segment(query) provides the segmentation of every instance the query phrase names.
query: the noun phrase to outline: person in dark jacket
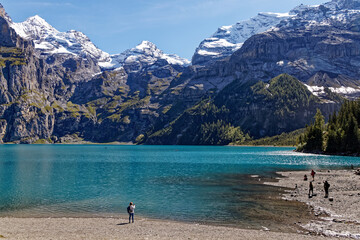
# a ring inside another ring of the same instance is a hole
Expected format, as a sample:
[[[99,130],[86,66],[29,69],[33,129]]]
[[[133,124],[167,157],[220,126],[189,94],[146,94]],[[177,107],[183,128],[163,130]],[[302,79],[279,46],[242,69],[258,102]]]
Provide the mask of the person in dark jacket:
[[[324,181],[324,184],[325,196],[323,197],[328,198],[329,193],[329,189],[330,185],[327,181]]]
[[[313,185],[311,180],[309,183],[309,193],[308,194],[309,198],[313,196]],[[310,194],[311,192],[311,196]]]

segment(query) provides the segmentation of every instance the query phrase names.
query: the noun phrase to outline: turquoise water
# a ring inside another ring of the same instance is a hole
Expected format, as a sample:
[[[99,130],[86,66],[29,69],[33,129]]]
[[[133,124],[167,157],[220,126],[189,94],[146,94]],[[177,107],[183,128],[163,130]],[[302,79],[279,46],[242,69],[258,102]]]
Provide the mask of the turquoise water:
[[[248,175],[255,174],[265,177],[275,177],[274,172],[280,170],[332,168],[354,165],[360,165],[360,158],[350,157],[323,156],[295,153],[292,148],[256,147],[171,146],[128,146],[106,145],[0,145],[0,216],[46,217],[59,216],[115,216],[126,213],[128,202],[133,201],[137,205],[136,214],[148,217],[189,221],[226,222],[256,223],[256,216],[249,216],[249,212],[266,208],[258,199],[272,189],[256,183]]]

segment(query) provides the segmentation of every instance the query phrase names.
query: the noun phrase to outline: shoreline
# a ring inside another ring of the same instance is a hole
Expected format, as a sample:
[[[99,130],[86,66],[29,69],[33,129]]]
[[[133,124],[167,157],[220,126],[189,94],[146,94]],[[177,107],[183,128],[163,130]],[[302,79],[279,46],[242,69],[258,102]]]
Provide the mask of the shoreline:
[[[228,239],[232,240],[239,239],[257,239],[261,240],[266,239],[290,239],[294,240],[309,239],[323,239],[323,236],[316,236],[293,233],[275,232],[265,230],[255,230],[218,226],[207,225],[195,223],[189,223],[170,221],[157,220],[144,218],[137,218],[134,224],[128,224],[127,219],[121,218],[0,218],[0,238],[9,239],[70,239],[157,239]]]
[[[316,173],[313,183],[314,189],[314,196],[308,197],[309,189],[309,181],[311,180],[310,171],[293,171],[277,172],[280,176],[276,182],[266,182],[263,184],[285,188],[285,194],[281,197],[286,201],[296,201],[304,203],[311,207],[315,215],[320,220],[313,220],[308,223],[302,225],[303,228],[316,234],[334,237],[344,237],[360,239],[360,209],[358,208],[360,201],[360,176],[355,174],[356,169],[346,169],[336,170],[332,169],[328,170],[323,169],[319,170],[315,169]],[[324,198],[325,192],[323,186],[325,180],[330,183],[329,198]],[[306,173],[308,180],[304,182],[303,178]],[[295,187],[297,184],[297,190]]]
[[[332,153],[321,151],[297,151],[295,148],[294,152],[302,153],[307,154],[312,154],[328,156],[341,156],[356,157],[360,157],[360,153],[348,153],[342,152]]]

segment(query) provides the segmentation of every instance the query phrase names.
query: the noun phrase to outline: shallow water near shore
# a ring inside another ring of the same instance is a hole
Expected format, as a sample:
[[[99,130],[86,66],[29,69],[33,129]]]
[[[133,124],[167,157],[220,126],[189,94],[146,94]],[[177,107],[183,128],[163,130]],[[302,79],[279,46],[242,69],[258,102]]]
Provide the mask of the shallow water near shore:
[[[360,158],[352,157],[326,156],[296,153],[290,148],[266,147],[221,147],[199,146],[130,146],[108,145],[0,145],[0,217],[8,216],[27,217],[74,217],[78,216],[99,217],[117,216],[126,214],[126,207],[131,200],[136,203],[136,214],[146,217],[173,220],[202,222],[206,223],[236,226],[247,228],[268,228],[281,230],[282,226],[311,218],[305,205],[293,202],[286,202],[280,199],[281,189],[261,184],[264,178],[270,179],[276,177],[275,171],[316,169],[323,168],[339,168],[360,165]],[[253,178],[249,175],[260,175]]]

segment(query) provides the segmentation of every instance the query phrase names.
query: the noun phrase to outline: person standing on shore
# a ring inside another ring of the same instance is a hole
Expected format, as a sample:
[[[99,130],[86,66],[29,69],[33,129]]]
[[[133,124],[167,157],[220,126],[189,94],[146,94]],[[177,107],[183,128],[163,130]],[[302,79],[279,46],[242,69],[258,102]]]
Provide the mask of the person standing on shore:
[[[131,223],[131,219],[132,219],[132,223],[134,223],[134,214],[135,204],[132,203],[134,202],[130,202],[130,203],[127,209],[129,216],[129,223]]]
[[[308,194],[309,198],[313,196],[313,185],[311,180],[309,183],[309,193]],[[310,194],[311,191],[311,196]]]
[[[314,178],[316,173],[314,170],[311,170],[311,175],[313,179],[314,182]]]
[[[324,184],[325,196],[323,197],[328,198],[330,184],[326,181],[324,181]]]

